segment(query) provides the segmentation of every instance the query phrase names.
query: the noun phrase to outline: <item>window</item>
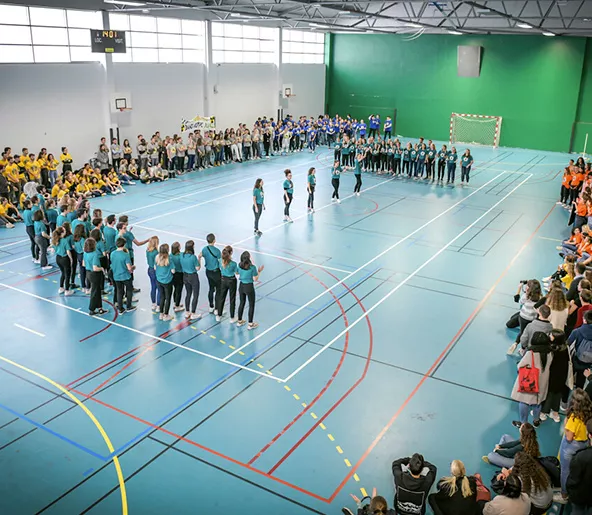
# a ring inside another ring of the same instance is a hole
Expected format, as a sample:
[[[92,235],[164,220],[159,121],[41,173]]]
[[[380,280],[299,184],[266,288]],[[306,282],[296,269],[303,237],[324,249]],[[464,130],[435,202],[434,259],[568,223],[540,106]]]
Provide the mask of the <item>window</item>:
[[[91,42],[89,29],[103,29],[102,14],[97,11],[86,11],[4,5],[0,5],[0,62],[54,62],[93,61],[104,62],[104,55],[91,53]]]
[[[113,54],[113,62],[156,62],[167,63],[176,62],[194,63],[205,62],[205,25],[202,21],[146,16],[109,13],[110,27],[115,30],[124,30],[129,31],[127,40],[128,52],[124,54]]]
[[[282,34],[282,62],[287,63],[301,64],[304,63],[324,63],[324,33],[289,30],[284,30]]]
[[[250,25],[243,25],[227,23],[212,23],[212,57],[214,63],[275,63],[277,59],[278,37],[278,30],[273,28],[267,28]]]

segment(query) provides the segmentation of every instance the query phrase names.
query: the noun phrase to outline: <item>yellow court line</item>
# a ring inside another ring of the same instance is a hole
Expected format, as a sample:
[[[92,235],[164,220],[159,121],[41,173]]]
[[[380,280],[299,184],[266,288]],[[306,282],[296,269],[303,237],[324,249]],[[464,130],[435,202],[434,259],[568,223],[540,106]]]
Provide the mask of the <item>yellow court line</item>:
[[[49,378],[39,373],[0,355],[0,360],[10,364],[43,380],[47,382],[59,390],[66,395],[78,405],[87,415],[98,429],[106,444],[110,453],[114,453],[114,448],[107,434],[102,426],[91,411],[76,397],[65,388]],[[118,457],[115,455],[111,458],[115,467],[120,487],[122,507],[122,515],[128,515],[128,510],[127,499],[125,483]]]

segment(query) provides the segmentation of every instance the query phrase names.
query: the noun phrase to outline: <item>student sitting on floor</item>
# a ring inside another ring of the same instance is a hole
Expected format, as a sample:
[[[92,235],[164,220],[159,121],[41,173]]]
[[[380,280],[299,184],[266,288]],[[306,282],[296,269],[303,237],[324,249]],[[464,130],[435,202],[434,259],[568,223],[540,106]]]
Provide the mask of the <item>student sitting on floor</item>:
[[[465,467],[462,461],[458,460],[454,460],[451,465],[451,476],[442,478],[438,483],[438,492],[429,495],[428,500],[431,507],[435,515],[475,515],[478,508],[477,499],[477,482],[475,478],[467,476]]]
[[[540,451],[535,428],[527,422],[521,425],[519,439],[515,440],[512,436],[505,434],[501,439],[492,452],[482,458],[484,462],[489,463],[498,467],[510,469],[514,463],[514,458],[518,452],[525,452],[536,458],[540,457]]]
[[[520,478],[515,474],[510,474],[502,480],[504,481],[502,492],[491,500],[483,505],[483,515],[529,515],[531,507],[531,502],[529,497],[526,493],[522,493],[522,486]]]
[[[415,453],[413,456],[399,459],[394,461],[392,465],[395,487],[395,495],[394,502],[396,512],[400,515],[424,515],[426,508],[426,502],[428,494],[435,480],[437,471],[436,466],[424,460],[421,454]]]

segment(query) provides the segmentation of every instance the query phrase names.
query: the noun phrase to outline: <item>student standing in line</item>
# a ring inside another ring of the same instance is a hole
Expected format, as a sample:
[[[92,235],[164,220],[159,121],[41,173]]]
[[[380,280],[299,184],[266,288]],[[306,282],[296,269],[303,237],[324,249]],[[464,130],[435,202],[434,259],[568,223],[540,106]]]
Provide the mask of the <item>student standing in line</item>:
[[[425,163],[427,156],[427,149],[425,144],[423,144],[418,148],[417,152],[416,175],[419,179],[423,178],[424,173],[425,169]]]
[[[264,202],[264,192],[263,188],[264,182],[262,178],[258,178],[255,183],[253,191],[253,210],[255,219],[254,226],[254,234],[260,236],[263,234],[259,229],[259,221],[263,211],[265,209]]]
[[[135,311],[136,307],[132,305],[133,295],[133,289],[132,274],[134,267],[131,262],[131,258],[126,247],[126,240],[123,238],[117,238],[115,245],[116,249],[111,252],[109,259],[115,285],[116,297],[115,305],[119,308],[119,315]],[[124,305],[124,295],[125,297],[125,308]]]
[[[461,159],[461,186],[465,184],[469,184],[470,173],[473,162],[474,161],[469,149],[466,149]]]
[[[66,230],[62,227],[58,227],[52,234],[52,243],[56,256],[56,262],[61,272],[60,281],[59,294],[63,294],[69,296],[73,294],[73,292],[70,288],[71,266],[72,261],[71,248],[71,242],[66,236]]]
[[[158,254],[155,260],[155,274],[158,282],[158,286],[160,294],[160,320],[167,321],[173,320],[174,317],[169,314],[173,287],[172,282],[175,271],[169,253],[169,247],[167,243],[160,245]]]
[[[156,312],[160,312],[160,298],[158,286],[158,282],[156,278],[155,265],[155,260],[158,254],[159,242],[158,236],[151,236],[149,239],[146,251],[147,268],[147,272],[150,282],[150,294],[152,305],[152,310]]]
[[[134,263],[134,245],[138,246],[142,246],[148,243],[149,239],[143,240],[137,240],[134,235],[130,226],[129,228],[129,219],[127,215],[123,215],[119,217],[119,223],[123,224],[120,228],[119,224],[116,226],[120,234],[119,235],[125,239],[126,239],[126,247],[129,253],[133,265]],[[141,289],[137,288],[134,288],[134,293],[139,293]]]
[[[285,207],[284,210],[284,221],[292,223],[293,221],[290,217],[290,206],[292,202],[293,198],[293,190],[292,174],[290,169],[286,169],[284,173],[286,178],[283,184],[284,193],[283,198]]]
[[[103,270],[100,264],[99,254],[96,249],[96,241],[89,237],[84,241],[83,265],[90,284],[89,314],[92,316],[105,314],[109,311],[102,308],[102,304]]]
[[[31,253],[34,263],[38,264],[40,262],[39,257],[39,248],[35,240],[34,220],[33,219],[32,203],[30,199],[28,199],[23,202],[24,211],[23,209],[23,218],[25,226],[26,232],[30,240],[31,245],[30,246]]]
[[[242,318],[247,298],[249,302],[248,323],[248,331],[258,327],[258,323],[254,322],[254,314],[256,297],[255,296],[254,281],[258,280],[259,275],[264,268],[263,265],[258,268],[252,263],[249,251],[246,251],[241,254],[240,264],[238,268],[239,280],[240,280],[239,293],[240,300],[238,312],[238,319],[237,326],[242,326],[247,322]]]
[[[432,143],[427,151],[426,165],[427,175],[427,179],[434,183],[435,180],[435,168],[434,168],[437,151],[435,145]]]
[[[173,308],[174,312],[184,311],[181,301],[183,290],[183,276],[181,260],[181,248],[179,242],[174,242],[171,247],[170,260],[175,271],[173,278]]]
[[[340,167],[339,161],[335,161],[333,166],[332,173],[332,178],[331,183],[333,187],[332,202],[340,203],[339,195],[340,177],[342,170],[341,165]]]
[[[236,305],[237,282],[236,277],[238,270],[237,264],[232,259],[233,250],[231,246],[226,246],[222,251],[220,262],[221,274],[221,288],[217,300],[217,310],[216,321],[220,323],[227,293],[229,294],[230,314],[230,324],[237,322],[235,315]]]
[[[455,147],[452,147],[450,152],[448,152],[447,157],[447,184],[454,184],[455,180],[455,174],[457,163],[458,157],[457,152]]]
[[[402,172],[404,175],[407,171],[407,177],[411,178],[413,171],[411,163],[411,159],[412,147],[411,143],[408,143],[402,153],[403,159],[403,163]]]
[[[443,144],[441,149],[438,153],[438,182],[443,182],[446,165],[448,154],[447,146]]]
[[[33,214],[33,228],[35,236],[35,242],[39,250],[39,260],[42,270],[49,270],[53,268],[52,266],[48,264],[47,254],[50,238],[47,232],[47,227],[43,219],[43,212],[39,210]]]
[[[197,273],[200,269],[199,259],[195,256],[194,243],[193,239],[186,242],[184,251],[180,258],[183,275],[183,281],[186,290],[185,303],[185,319],[196,320],[202,317],[196,312],[199,295],[200,287],[199,277]]]
[[[204,259],[206,271],[206,275],[209,285],[208,297],[209,305],[209,312],[218,315],[218,312],[215,307],[215,297],[219,295],[221,284],[221,274],[219,266],[219,260],[221,257],[221,251],[215,246],[216,242],[215,234],[211,233],[206,236],[207,244],[203,248],[199,255],[199,259]]]
[[[307,207],[309,213],[314,213],[314,195],[316,184],[316,169],[313,167],[311,167],[308,172],[307,181],[307,190],[308,194]]]
[[[357,155],[354,164],[354,174],[356,179],[356,183],[354,187],[354,193],[358,196],[360,196],[361,186],[362,188],[361,167],[361,161],[363,160],[363,156]]]

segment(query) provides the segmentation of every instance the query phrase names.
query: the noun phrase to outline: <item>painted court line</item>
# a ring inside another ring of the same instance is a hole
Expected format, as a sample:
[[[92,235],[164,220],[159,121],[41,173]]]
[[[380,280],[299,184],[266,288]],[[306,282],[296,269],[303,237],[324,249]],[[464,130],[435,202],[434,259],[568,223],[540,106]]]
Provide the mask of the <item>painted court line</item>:
[[[299,312],[303,310],[311,304],[336,287],[343,283],[356,274],[395,248],[411,238],[417,233],[422,231],[432,223],[451,211],[507,172],[502,172],[462,199],[428,221],[421,226],[393,244],[383,251],[350,273],[345,277],[288,315],[254,337],[239,348],[223,358],[227,360],[235,354],[242,350]],[[484,214],[487,214],[492,210],[490,209]]]
[[[14,326],[21,329],[29,332],[36,335],[41,337],[45,337],[46,335],[42,333],[36,331],[21,325],[17,323],[14,323]]]
[[[284,383],[290,380],[305,368],[321,354],[355,326],[395,293],[412,278],[434,260],[450,246],[467,232],[494,209],[503,202],[531,178],[534,174],[530,174],[501,199],[472,223],[451,240],[409,275],[405,278],[376,303],[365,311],[366,312],[354,321],[334,338],[322,347],[313,355],[288,376],[284,379]]]
[[[257,371],[236,363],[227,361],[226,360],[176,343],[171,341],[119,323],[98,317],[92,317],[88,314],[80,310],[51,300],[12,286],[0,282],[0,287],[4,287],[13,291],[15,291],[36,299],[52,304],[79,314],[96,320],[109,325],[118,327],[143,336],[160,341],[185,350],[214,360],[261,376],[276,381],[282,382],[281,380],[265,373]]]

